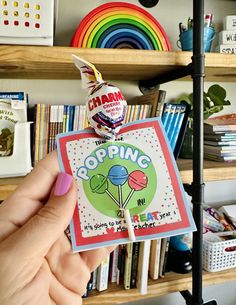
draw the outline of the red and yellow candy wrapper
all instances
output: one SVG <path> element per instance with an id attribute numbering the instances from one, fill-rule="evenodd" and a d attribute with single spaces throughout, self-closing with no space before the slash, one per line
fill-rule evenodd
<path id="1" fill-rule="evenodd" d="M 116 87 L 109 83 L 104 81 L 100 72 L 96 69 L 94 65 L 82 59 L 77 56 L 73 55 L 74 60 L 76 67 L 80 70 L 82 83 L 82 87 L 89 89 L 87 104 L 86 102 L 87 114 L 88 120 L 90 124 L 95 130 L 97 134 L 107 139 L 114 139 L 118 133 L 123 123 L 127 107 L 127 103 L 120 90 Z"/>

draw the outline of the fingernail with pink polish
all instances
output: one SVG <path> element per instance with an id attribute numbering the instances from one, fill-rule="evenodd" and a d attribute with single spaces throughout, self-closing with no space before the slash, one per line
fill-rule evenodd
<path id="1" fill-rule="evenodd" d="M 55 186 L 54 195 L 59 196 L 65 195 L 68 191 L 69 190 L 72 183 L 73 177 L 70 175 L 66 173 L 59 173 L 57 177 L 57 178 Z"/>

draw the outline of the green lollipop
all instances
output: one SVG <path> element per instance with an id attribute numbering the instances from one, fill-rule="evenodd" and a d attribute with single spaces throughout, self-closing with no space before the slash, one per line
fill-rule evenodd
<path id="1" fill-rule="evenodd" d="M 90 187 L 93 193 L 102 194 L 107 193 L 112 200 L 119 206 L 119 202 L 116 199 L 108 190 L 108 184 L 107 177 L 101 174 L 97 174 L 97 175 L 92 176 L 90 180 Z"/>

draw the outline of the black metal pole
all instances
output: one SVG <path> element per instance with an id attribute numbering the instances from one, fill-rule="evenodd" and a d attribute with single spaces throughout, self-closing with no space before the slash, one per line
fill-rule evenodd
<path id="1" fill-rule="evenodd" d="M 193 259 L 192 282 L 192 305 L 203 305 L 202 294 L 202 233 L 203 229 L 202 218 L 202 204 L 204 200 L 203 166 L 203 102 L 204 80 L 204 4 L 204 0 L 193 0 L 193 54 L 192 58 L 193 68 L 192 74 L 193 82 L 193 194 L 192 198 L 193 206 L 193 214 L 197 228 L 197 230 L 193 235 Z"/>

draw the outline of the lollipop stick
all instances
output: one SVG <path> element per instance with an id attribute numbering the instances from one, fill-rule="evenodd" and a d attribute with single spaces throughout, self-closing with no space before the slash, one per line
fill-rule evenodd
<path id="1" fill-rule="evenodd" d="M 113 195 L 107 190 L 106 191 L 106 192 L 113 201 L 120 207 L 120 204 L 119 203 Z"/>
<path id="2" fill-rule="evenodd" d="M 130 211 L 127 209 L 125 209 L 124 212 L 124 218 L 125 218 L 128 230 L 128 233 L 130 241 L 135 241 L 136 239 L 133 226 L 131 220 Z"/>
<path id="3" fill-rule="evenodd" d="M 118 185 L 119 200 L 119 202 L 121 209 L 123 205 L 122 190 L 122 186 L 120 185 Z"/>
<path id="4" fill-rule="evenodd" d="M 128 195 L 128 196 L 125 201 L 123 207 L 124 209 L 126 207 L 134 192 L 134 189 L 132 189 Z"/>

